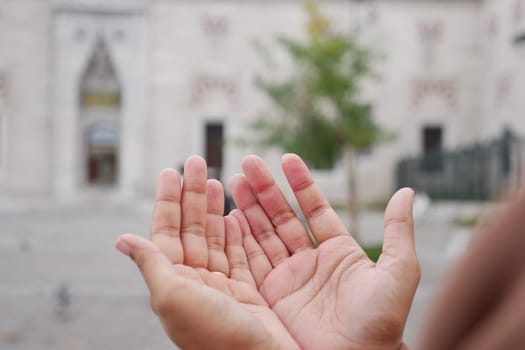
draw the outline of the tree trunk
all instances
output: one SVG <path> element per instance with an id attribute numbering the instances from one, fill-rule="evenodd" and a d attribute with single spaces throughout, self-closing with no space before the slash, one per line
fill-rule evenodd
<path id="1" fill-rule="evenodd" d="M 349 230 L 351 234 L 358 243 L 360 243 L 359 221 L 360 211 L 358 191 L 357 164 L 357 158 L 354 150 L 349 147 L 345 152 L 346 163 L 347 169 L 347 179 L 348 183 L 347 192 L 347 206 L 348 214 L 350 221 L 350 225 Z"/>

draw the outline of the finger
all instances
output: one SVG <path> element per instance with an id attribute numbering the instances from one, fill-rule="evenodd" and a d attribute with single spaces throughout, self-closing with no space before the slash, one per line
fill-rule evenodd
<path id="1" fill-rule="evenodd" d="M 410 276 L 419 279 L 419 269 L 415 249 L 414 232 L 412 208 L 414 193 L 410 188 L 403 188 L 395 193 L 390 200 L 385 211 L 384 222 L 384 237 L 382 253 L 378 261 L 378 266 L 384 267 L 393 268 L 393 271 L 398 271 L 403 274 L 404 280 Z"/>
<path id="2" fill-rule="evenodd" d="M 206 223 L 207 201 L 206 189 L 207 183 L 207 172 L 206 163 L 204 159 L 198 156 L 191 156 L 186 161 L 184 165 L 184 174 L 182 190 L 182 208 L 181 237 L 184 254 L 184 264 L 193 267 L 201 267 L 206 268 L 208 260 L 208 251 L 205 232 Z"/>
<path id="3" fill-rule="evenodd" d="M 238 209 L 234 209 L 231 213 L 231 216 L 237 220 L 242 236 L 244 252 L 248 262 L 249 267 L 258 289 L 260 287 L 272 269 L 272 265 L 262 249 L 251 233 L 248 222 L 242 211 Z"/>
<path id="4" fill-rule="evenodd" d="M 141 272 L 146 283 L 152 295 L 157 293 L 163 290 L 165 282 L 173 272 L 173 264 L 161 250 L 159 247 L 152 242 L 142 237 L 130 234 L 125 234 L 120 236 L 115 245 L 118 250 L 124 254 L 131 257 Z"/>
<path id="5" fill-rule="evenodd" d="M 143 238 L 132 235 L 122 235 L 116 243 L 118 249 L 125 254 L 131 256 L 139 268 L 150 291 L 152 307 L 159 317 L 167 333 L 174 342 L 182 348 L 201 349 L 245 349 L 260 348 L 260 344 L 265 344 L 270 333 L 260 331 L 260 321 L 250 313 L 246 311 L 238 301 L 205 285 L 196 277 L 184 276 L 183 270 L 177 271 L 182 265 L 173 265 L 153 243 Z M 204 337 L 197 334 L 199 329 L 212 337 Z M 216 276 L 212 276 L 208 273 L 208 277 L 221 280 Z M 246 330 L 238 337 L 239 329 Z M 261 306 L 265 302 L 261 299 Z M 230 336 L 235 333 L 235 337 Z"/>
<path id="6" fill-rule="evenodd" d="M 302 159 L 294 154 L 285 154 L 282 159 L 282 167 L 288 182 L 292 189 L 309 225 L 315 238 L 320 244 L 329 239 L 343 235 L 348 235 L 347 230 L 314 181 L 312 176 Z"/>
<path id="7" fill-rule="evenodd" d="M 230 278 L 240 281 L 248 283 L 251 285 L 256 286 L 255 281 L 250 270 L 243 246 L 241 229 L 237 220 L 235 217 L 229 215 L 224 218 L 226 231 L 226 254 L 228 258 L 230 274 Z"/>
<path id="8" fill-rule="evenodd" d="M 150 238 L 161 250 L 173 264 L 182 263 L 183 259 L 183 251 L 180 236 L 181 204 L 181 179 L 179 173 L 173 169 L 165 169 L 160 174 L 157 187 L 155 208 L 154 208 L 150 233 Z"/>
<path id="9" fill-rule="evenodd" d="M 208 180 L 207 191 L 207 208 L 206 231 L 206 238 L 208 250 L 208 270 L 211 271 L 224 273 L 227 277 L 229 274 L 228 260 L 225 252 L 225 224 L 223 215 L 224 211 L 224 192 L 222 184 L 218 181 L 214 179 Z"/>
<path id="10" fill-rule="evenodd" d="M 265 165 L 263 160 L 256 156 L 249 156 L 244 159 L 242 165 L 243 171 L 254 195 L 260 205 L 264 210 L 268 218 L 273 225 L 275 230 L 290 252 L 295 253 L 306 249 L 313 248 L 313 243 L 309 235 L 307 230 L 287 201 L 283 194 L 276 184 L 273 177 Z"/>
<path id="11" fill-rule="evenodd" d="M 277 265 L 285 259 L 289 257 L 289 253 L 287 248 L 275 231 L 274 227 L 252 192 L 249 183 L 244 175 L 235 175 L 230 182 L 230 190 L 237 207 L 242 210 L 249 224 L 250 230 L 273 266 Z"/>

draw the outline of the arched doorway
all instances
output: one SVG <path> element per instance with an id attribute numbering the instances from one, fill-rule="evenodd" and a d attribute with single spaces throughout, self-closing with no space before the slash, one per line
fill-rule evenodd
<path id="1" fill-rule="evenodd" d="M 121 100 L 120 85 L 105 42 L 100 38 L 94 47 L 94 51 L 82 76 L 80 91 L 80 130 L 83 137 L 83 148 L 82 163 L 84 184 L 91 186 L 117 187 L 119 178 L 120 128 L 120 112 Z"/>
<path id="2" fill-rule="evenodd" d="M 84 142 L 86 150 L 87 162 L 87 175 L 86 180 L 89 185 L 99 185 L 110 186 L 117 183 L 118 175 L 118 158 L 119 136 L 118 130 L 109 125 L 96 125 L 85 131 Z"/>

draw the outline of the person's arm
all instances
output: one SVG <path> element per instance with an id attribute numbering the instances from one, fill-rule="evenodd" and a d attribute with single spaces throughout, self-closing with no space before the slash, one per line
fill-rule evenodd
<path id="1" fill-rule="evenodd" d="M 525 349 L 525 297 L 525 255 L 523 251 L 525 246 L 525 196 L 522 195 L 498 215 L 490 219 L 487 225 L 477 234 L 465 255 L 458 262 L 439 296 L 428 321 L 423 330 L 418 349 L 425 350 L 436 350 L 447 349 L 472 350 Z"/>

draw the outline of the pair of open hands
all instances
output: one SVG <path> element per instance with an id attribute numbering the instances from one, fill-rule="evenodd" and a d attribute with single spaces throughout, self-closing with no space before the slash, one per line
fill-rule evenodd
<path id="1" fill-rule="evenodd" d="M 171 339 L 183 349 L 397 349 L 406 347 L 402 342 L 403 330 L 420 276 L 414 241 L 412 213 L 413 191 L 403 188 L 393 196 L 386 209 L 383 251 L 377 263 L 373 263 L 347 231 L 317 186 L 303 161 L 295 155 L 285 155 L 282 160 L 283 170 L 305 217 L 312 234 L 320 245 L 315 246 L 306 228 L 276 185 L 273 177 L 259 157 L 247 156 L 242 163 L 243 172 L 230 180 L 230 190 L 238 209 L 223 217 L 224 189 L 217 180 L 207 180 L 205 160 L 197 156 L 187 158 L 184 168 L 184 182 L 175 170 L 163 170 L 159 179 L 150 240 L 131 234 L 122 235 L 117 242 L 117 248 L 136 262 L 151 293 L 151 304 Z"/>

